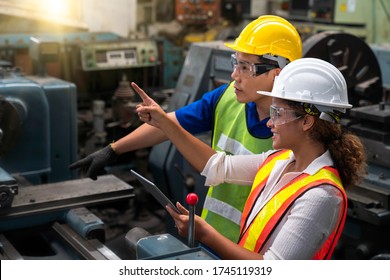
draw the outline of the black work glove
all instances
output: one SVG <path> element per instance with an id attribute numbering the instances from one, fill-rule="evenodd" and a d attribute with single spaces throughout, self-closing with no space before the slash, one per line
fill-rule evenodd
<path id="1" fill-rule="evenodd" d="M 83 169 L 87 170 L 86 175 L 93 180 L 97 180 L 97 176 L 105 173 L 103 168 L 107 165 L 110 165 L 115 163 L 118 157 L 118 156 L 114 151 L 111 146 L 112 145 L 107 145 L 106 147 L 93 153 L 82 159 L 72 164 L 68 167 L 71 169 L 83 168 Z"/>

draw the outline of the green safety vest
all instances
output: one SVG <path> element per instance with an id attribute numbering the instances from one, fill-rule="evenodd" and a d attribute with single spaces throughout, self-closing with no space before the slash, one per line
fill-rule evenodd
<path id="1" fill-rule="evenodd" d="M 231 83 L 220 97 L 214 112 L 214 123 L 212 139 L 212 148 L 217 151 L 223 151 L 229 154 L 257 154 L 272 149 L 272 137 L 264 139 L 251 135 L 247 128 L 246 109 L 245 104 L 237 102 L 234 90 L 233 83 Z M 217 186 L 210 186 L 203 206 L 202 217 L 219 232 L 234 242 L 238 241 L 240 230 L 240 223 L 243 209 L 251 188 L 251 186 L 246 186 L 224 183 Z"/>

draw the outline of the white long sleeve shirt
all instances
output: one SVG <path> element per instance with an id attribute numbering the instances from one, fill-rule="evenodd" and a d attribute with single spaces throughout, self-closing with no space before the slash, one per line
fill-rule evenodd
<path id="1" fill-rule="evenodd" d="M 272 234 L 260 253 L 267 259 L 311 259 L 317 251 L 323 244 L 331 233 L 336 225 L 339 218 L 343 198 L 341 194 L 335 187 L 327 185 L 309 190 L 296 200 Z M 211 157 L 205 167 L 201 174 L 206 177 L 205 185 L 211 185 L 216 186 L 223 182 L 234 183 L 242 185 L 252 185 L 256 174 L 263 162 L 272 151 L 255 155 L 237 155 L 233 156 L 220 152 Z M 294 172 L 286 173 L 283 177 L 279 179 L 283 171 L 289 163 L 295 160 L 293 153 L 289 159 L 276 162 L 275 166 L 271 173 L 266 186 L 264 190 L 255 203 L 253 214 L 249 217 L 247 225 L 252 221 L 255 216 L 274 194 L 286 184 L 296 177 L 303 173 L 314 174 L 320 169 L 325 166 L 332 166 L 333 164 L 329 151 L 327 151 L 316 159 L 302 172 Z"/>

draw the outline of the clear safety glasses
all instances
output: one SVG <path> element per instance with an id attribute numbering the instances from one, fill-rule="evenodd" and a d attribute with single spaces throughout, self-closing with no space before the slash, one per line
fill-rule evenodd
<path id="1" fill-rule="evenodd" d="M 274 125 L 277 126 L 285 124 L 294 121 L 303 117 L 303 115 L 298 116 L 296 115 L 296 111 L 292 109 L 283 108 L 279 108 L 272 105 L 270 107 L 270 118 Z"/>
<path id="2" fill-rule="evenodd" d="M 273 69 L 278 68 L 278 66 L 269 64 L 265 64 L 261 63 L 257 64 L 252 64 L 245 61 L 242 61 L 238 60 L 236 54 L 232 54 L 231 57 L 231 63 L 234 71 L 237 71 L 242 74 L 247 76 L 251 76 L 253 77 L 261 75 Z"/>

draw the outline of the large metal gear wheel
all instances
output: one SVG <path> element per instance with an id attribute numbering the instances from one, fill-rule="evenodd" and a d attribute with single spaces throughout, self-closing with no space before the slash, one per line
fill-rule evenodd
<path id="1" fill-rule="evenodd" d="M 341 71 L 346 80 L 348 88 L 349 102 L 355 107 L 376 104 L 383 100 L 383 93 L 381 72 L 379 64 L 375 55 L 370 47 L 361 39 L 351 34 L 334 31 L 327 31 L 315 34 L 303 41 L 303 57 L 313 57 L 322 59 L 331 63 Z"/>

